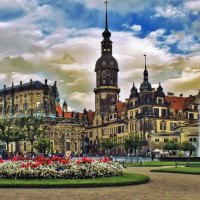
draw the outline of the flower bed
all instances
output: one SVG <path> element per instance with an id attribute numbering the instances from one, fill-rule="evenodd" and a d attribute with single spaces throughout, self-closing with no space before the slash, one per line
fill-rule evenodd
<path id="1" fill-rule="evenodd" d="M 118 176 L 123 174 L 123 168 L 120 164 L 116 162 L 112 162 L 106 157 L 99 160 L 94 160 L 87 157 L 83 157 L 82 159 L 74 160 L 61 158 L 57 156 L 53 156 L 52 158 L 37 157 L 32 160 L 27 160 L 24 158 L 15 158 L 11 160 L 7 161 L 0 160 L 0 178 L 25 179 L 81 179 L 101 177 L 105 177 Z"/>

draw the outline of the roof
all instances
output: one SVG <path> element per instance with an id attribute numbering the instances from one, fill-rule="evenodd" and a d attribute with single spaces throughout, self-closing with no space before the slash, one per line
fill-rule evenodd
<path id="1" fill-rule="evenodd" d="M 43 82 L 37 81 L 31 81 L 27 83 L 22 83 L 24 84 L 20 83 L 19 85 L 14 85 L 14 84 L 10 87 L 6 87 L 2 89 L 0 89 L 0 93 L 6 92 L 5 91 L 9 93 L 10 92 L 14 90 L 15 91 L 20 91 L 21 89 L 26 90 L 31 88 L 32 90 L 32 88 L 37 89 L 44 89 L 44 86 L 47 86 L 48 88 L 52 88 L 53 86 L 46 84 L 48 85 L 41 83 Z"/>
<path id="2" fill-rule="evenodd" d="M 87 111 L 87 114 L 89 122 L 92 123 L 93 121 L 95 112 L 91 111 Z"/>
<path id="3" fill-rule="evenodd" d="M 58 105 L 57 103 L 56 108 L 56 112 L 57 112 L 59 117 L 62 117 L 62 109 L 59 103 Z"/>
<path id="4" fill-rule="evenodd" d="M 184 110 L 186 108 L 186 104 L 188 100 L 188 97 L 184 97 L 170 96 L 165 96 L 165 100 L 169 103 L 170 103 L 170 108 L 172 108 L 174 110 Z"/>
<path id="5" fill-rule="evenodd" d="M 72 117 L 72 114 L 74 113 L 70 112 L 64 112 L 64 118 L 69 119 L 73 118 Z"/>
<path id="6" fill-rule="evenodd" d="M 121 116 L 122 111 L 123 112 L 126 112 L 127 111 L 127 107 L 125 102 L 117 101 L 116 104 L 116 109 L 119 116 Z"/>
<path id="7" fill-rule="evenodd" d="M 33 81 L 32 83 L 30 82 L 22 84 L 16 85 L 15 84 L 12 88 L 12 86 L 10 87 L 6 87 L 4 91 L 4 89 L 0 89 L 0 92 L 5 91 L 7 91 L 13 89 L 18 89 L 22 87 L 25 88 L 23 87 L 27 87 L 31 85 L 33 86 L 40 87 L 44 85 L 44 84 L 39 81 Z"/>

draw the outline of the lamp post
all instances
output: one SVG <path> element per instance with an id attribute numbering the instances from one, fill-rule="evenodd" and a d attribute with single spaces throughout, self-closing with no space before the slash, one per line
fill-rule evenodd
<path id="1" fill-rule="evenodd" d="M 82 152 L 83 156 L 87 154 L 87 149 L 88 143 L 89 141 L 87 140 L 89 140 L 87 136 L 87 133 L 86 132 L 82 132 L 81 138 L 82 140 Z"/>

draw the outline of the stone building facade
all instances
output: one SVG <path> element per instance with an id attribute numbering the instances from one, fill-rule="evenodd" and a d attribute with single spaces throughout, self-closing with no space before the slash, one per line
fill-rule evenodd
<path id="1" fill-rule="evenodd" d="M 41 83 L 40 81 L 32 81 L 32 78 L 29 83 L 22 83 L 22 81 L 21 80 L 19 85 L 14 85 L 13 82 L 11 87 L 7 87 L 4 84 L 4 88 L 0 90 L 0 117 L 3 118 L 22 117 L 31 114 L 45 116 L 56 116 L 56 100 L 58 100 L 59 96 L 56 84 L 56 81 L 53 86 L 48 85 L 47 83 L 47 79 L 46 78 L 45 83 Z"/>
<path id="2" fill-rule="evenodd" d="M 133 84 L 129 97 L 123 102 L 119 101 L 120 88 L 118 88 L 118 75 L 119 69 L 117 61 L 112 55 L 112 41 L 110 40 L 111 34 L 108 29 L 107 6 L 106 9 L 105 29 L 102 34 L 103 40 L 101 43 L 101 57 L 97 60 L 95 68 L 96 76 L 96 88 L 94 89 L 95 97 L 95 111 L 93 123 L 90 127 L 87 127 L 88 136 L 89 138 L 90 150 L 99 153 L 102 151 L 101 143 L 103 139 L 107 139 L 118 144 L 118 146 L 113 149 L 113 153 L 120 154 L 124 154 L 125 152 L 124 145 L 125 139 L 129 137 L 131 133 L 136 134 L 141 138 L 143 145 L 142 151 L 145 153 L 153 150 L 157 148 L 162 149 L 164 144 L 169 140 L 173 140 L 179 143 L 191 140 L 182 133 L 184 132 L 177 131 L 179 126 L 183 127 L 196 121 L 198 121 L 199 116 L 198 111 L 198 106 L 200 103 L 200 91 L 197 95 L 185 97 L 182 94 L 178 97 L 171 93 L 165 94 L 161 85 L 161 83 L 159 83 L 157 88 L 152 88 L 149 78 L 149 73 L 147 67 L 146 55 L 144 55 L 144 65 L 143 80 L 140 85 L 139 92 L 133 81 Z M 196 139 L 192 140 L 197 142 L 197 134 L 193 134 Z"/>

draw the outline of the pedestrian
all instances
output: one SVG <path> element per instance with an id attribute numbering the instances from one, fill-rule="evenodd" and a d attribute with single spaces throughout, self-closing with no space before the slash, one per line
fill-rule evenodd
<path id="1" fill-rule="evenodd" d="M 155 158 L 155 156 L 154 152 L 151 152 L 151 157 L 153 162 Z"/>

